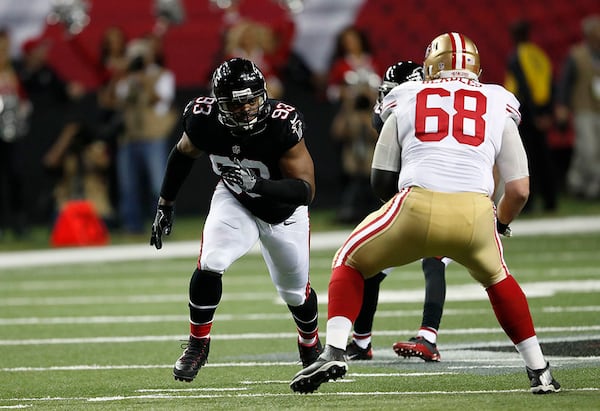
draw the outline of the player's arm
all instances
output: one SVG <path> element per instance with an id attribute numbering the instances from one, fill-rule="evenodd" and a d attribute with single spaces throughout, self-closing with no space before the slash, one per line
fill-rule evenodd
<path id="1" fill-rule="evenodd" d="M 529 173 L 526 153 L 516 124 L 512 119 L 507 119 L 504 127 L 502 147 L 496 159 L 496 164 L 500 176 L 504 183 L 504 192 L 497 205 L 497 218 L 499 223 L 499 227 L 506 226 L 512 222 L 519 214 L 529 198 Z"/>
<path id="2" fill-rule="evenodd" d="M 178 192 L 186 178 L 189 174 L 193 165 L 195 159 L 201 156 L 202 152 L 194 146 L 185 131 L 181 138 L 171 151 L 168 158 L 166 169 L 162 184 L 160 196 L 158 202 L 157 209 L 151 232 L 150 245 L 154 245 L 158 249 L 162 249 L 162 235 L 170 235 L 173 223 L 173 207 Z"/>
<path id="3" fill-rule="evenodd" d="M 193 166 L 195 159 L 199 158 L 203 152 L 194 146 L 185 131 L 180 139 L 170 152 L 167 162 L 165 173 L 163 179 L 158 205 L 172 205 L 175 201 L 177 194 L 183 183 L 189 174 Z"/>
<path id="4" fill-rule="evenodd" d="M 268 180 L 264 179 L 257 181 L 253 191 L 264 196 L 274 198 L 289 204 L 300 205 L 307 205 L 311 203 L 314 197 L 315 191 L 314 163 L 303 138 L 298 143 L 285 152 L 280 160 L 279 164 L 284 178 L 279 180 Z"/>
<path id="5" fill-rule="evenodd" d="M 398 191 L 398 179 L 400 170 L 401 158 L 401 148 L 398 141 L 397 134 L 397 123 L 395 115 L 390 115 L 385 121 L 377 142 L 372 163 L 371 174 L 371 185 L 375 193 L 381 200 L 386 201 L 393 197 Z"/>
<path id="6" fill-rule="evenodd" d="M 277 180 L 265 179 L 258 175 L 251 169 L 236 161 L 234 166 L 222 169 L 221 176 L 227 184 L 239 187 L 243 192 L 253 193 L 295 206 L 311 204 L 314 194 L 314 167 L 312 159 L 302 138 L 298 143 L 284 153 L 278 162 L 283 178 Z"/>

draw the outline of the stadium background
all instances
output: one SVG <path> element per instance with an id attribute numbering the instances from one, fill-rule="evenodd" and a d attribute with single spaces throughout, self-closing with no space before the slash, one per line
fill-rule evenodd
<path id="1" fill-rule="evenodd" d="M 451 3 L 439 1 L 355 0 L 306 0 L 301 14 L 290 14 L 276 0 L 254 0 L 241 2 L 241 15 L 272 25 L 284 36 L 291 36 L 292 56 L 284 77 L 285 99 L 304 112 L 308 128 L 306 139 L 315 161 L 318 194 L 313 208 L 331 208 L 336 204 L 340 191 L 339 183 L 340 165 L 336 148 L 329 135 L 329 127 L 336 108 L 325 100 L 316 97 L 307 80 L 309 73 L 327 70 L 336 32 L 352 23 L 367 33 L 377 59 L 386 67 L 399 59 L 422 60 L 425 46 L 437 34 L 447 31 L 459 31 L 471 37 L 480 48 L 483 70 L 482 81 L 503 83 L 505 62 L 512 46 L 508 30 L 510 23 L 519 18 L 527 18 L 533 25 L 532 39 L 549 53 L 556 74 L 571 45 L 581 40 L 580 20 L 587 15 L 600 12 L 597 0 L 552 1 L 533 1 L 508 0 L 501 2 L 456 0 Z M 178 87 L 177 106 L 181 108 L 194 96 L 206 92 L 208 79 L 219 58 L 222 47 L 223 12 L 209 0 L 183 0 L 185 19 L 182 24 L 170 28 L 164 40 L 167 66 L 175 72 Z M 44 23 L 50 0 L 34 0 L 25 2 L 4 2 L 0 7 L 0 25 L 9 27 L 16 41 L 14 53 L 18 58 L 20 46 L 28 37 L 39 35 L 52 40 L 50 62 L 64 78 L 82 82 L 91 92 L 98 86 L 97 78 L 66 37 L 63 27 Z M 155 23 L 154 0 L 94 0 L 90 2 L 90 22 L 77 37 L 78 43 L 93 56 L 98 53 L 102 32 L 110 25 L 120 25 L 131 39 L 151 31 Z M 28 138 L 26 148 L 29 153 L 24 166 L 27 171 L 27 194 L 34 219 L 37 190 L 45 183 L 40 158 L 55 136 L 44 132 L 45 127 L 39 124 Z M 203 160 L 196 165 L 179 198 L 178 205 L 180 214 L 203 212 L 207 209 L 214 180 L 206 177 L 207 161 Z M 171 136 L 174 143 L 182 129 L 176 128 Z"/>

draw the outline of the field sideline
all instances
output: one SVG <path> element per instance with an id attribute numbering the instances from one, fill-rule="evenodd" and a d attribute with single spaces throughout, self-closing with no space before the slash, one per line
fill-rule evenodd
<path id="1" fill-rule="evenodd" d="M 44 266 L 60 264 L 123 261 L 135 259 L 164 259 L 188 257 L 197 257 L 199 250 L 199 241 L 188 241 L 172 242 L 166 237 L 161 250 L 156 250 L 147 244 L 117 245 L 113 246 L 66 248 L 39 250 L 0 252 L 0 268 L 35 266 Z M 514 236 L 557 235 L 572 233 L 579 233 L 600 232 L 600 216 L 583 216 L 579 217 L 550 218 L 527 220 L 517 220 L 510 225 Z M 333 231 L 311 233 L 311 250 L 321 250 L 334 249 L 341 245 L 351 231 Z M 256 254 L 260 252 L 257 244 L 250 252 Z"/>
<path id="2" fill-rule="evenodd" d="M 315 393 L 306 396 L 291 392 L 289 381 L 300 368 L 295 341 L 295 328 L 288 311 L 275 292 L 257 248 L 234 264 L 223 278 L 224 290 L 213 329 L 209 362 L 190 385 L 172 380 L 171 370 L 187 332 L 187 287 L 198 251 L 199 241 L 167 242 L 159 252 L 147 244 L 8 252 L 0 254 L 0 409 L 69 410 L 189 410 L 196 409 L 303 410 L 463 410 L 468 408 L 490 410 L 600 410 L 600 252 L 600 216 L 516 221 L 512 226 L 514 237 L 503 240 L 508 265 L 527 295 L 540 343 L 564 392 L 548 396 L 531 396 L 522 361 L 495 320 L 484 290 L 457 264 L 450 264 L 447 273 L 447 299 L 438 342 L 442 360 L 439 364 L 397 357 L 391 349 L 393 342 L 413 336 L 422 316 L 423 276 L 418 262 L 396 269 L 384 280 L 373 332 L 374 360 L 350 363 L 345 379 L 324 385 Z M 349 231 L 312 233 L 311 282 L 319 297 L 321 334 L 324 339 L 328 282 L 333 251 L 344 241 Z"/>

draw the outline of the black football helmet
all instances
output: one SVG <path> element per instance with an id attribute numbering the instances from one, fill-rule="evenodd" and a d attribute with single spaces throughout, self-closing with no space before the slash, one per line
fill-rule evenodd
<path id="1" fill-rule="evenodd" d="M 424 79 L 423 67 L 422 66 L 411 61 L 400 61 L 390 66 L 389 66 L 384 74 L 383 80 L 379 88 L 379 101 L 382 101 L 385 96 L 396 86 L 407 81 L 420 81 Z"/>
<path id="2" fill-rule="evenodd" d="M 241 58 L 232 58 L 222 63 L 214 72 L 212 78 L 212 90 L 217 102 L 219 112 L 218 117 L 219 121 L 237 135 L 242 134 L 253 134 L 259 132 L 264 128 L 260 126 L 267 118 L 270 110 L 267 101 L 266 81 L 262 73 L 252 61 Z"/>

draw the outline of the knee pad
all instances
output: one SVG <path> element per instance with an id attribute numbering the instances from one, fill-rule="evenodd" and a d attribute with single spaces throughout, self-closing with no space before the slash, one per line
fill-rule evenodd
<path id="1" fill-rule="evenodd" d="M 209 254 L 203 254 L 200 258 L 200 269 L 205 271 L 217 273 L 222 274 L 229 268 L 233 261 L 226 254 L 222 252 L 212 252 Z"/>
<path id="2" fill-rule="evenodd" d="M 279 295 L 287 305 L 294 307 L 300 306 L 300 305 L 304 304 L 306 298 L 305 294 L 306 290 L 304 288 L 299 290 L 288 290 L 278 289 L 278 293 Z"/>

